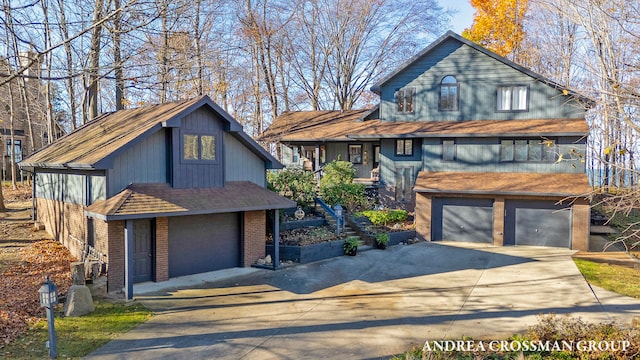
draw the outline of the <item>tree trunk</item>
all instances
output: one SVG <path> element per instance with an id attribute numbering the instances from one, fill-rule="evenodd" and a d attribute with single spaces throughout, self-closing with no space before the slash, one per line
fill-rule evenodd
<path id="1" fill-rule="evenodd" d="M 100 73 L 100 58 L 101 44 L 102 22 L 100 22 L 103 16 L 103 0 L 96 0 L 94 9 L 93 20 L 94 24 L 98 23 L 99 25 L 95 26 L 92 31 L 90 52 L 89 56 L 88 95 L 88 120 L 92 120 L 98 116 L 98 97 Z"/>

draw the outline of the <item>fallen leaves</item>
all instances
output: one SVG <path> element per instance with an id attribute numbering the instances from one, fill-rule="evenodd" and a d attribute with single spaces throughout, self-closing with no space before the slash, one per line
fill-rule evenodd
<path id="1" fill-rule="evenodd" d="M 42 240 L 31 244 L 20 250 L 18 254 L 21 260 L 18 264 L 5 269 L 0 275 L 0 344 L 9 342 L 26 330 L 28 324 L 38 317 L 44 317 L 44 312 L 39 303 L 38 291 L 47 274 L 58 287 L 59 296 L 66 294 L 71 283 L 70 270 L 69 264 L 74 261 L 68 250 L 58 242 L 51 240 Z"/>

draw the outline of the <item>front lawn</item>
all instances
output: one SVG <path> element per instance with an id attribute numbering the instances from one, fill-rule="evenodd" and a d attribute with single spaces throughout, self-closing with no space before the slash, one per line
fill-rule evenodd
<path id="1" fill-rule="evenodd" d="M 94 313 L 79 317 L 61 317 L 57 314 L 54 322 L 57 336 L 58 358 L 81 358 L 118 336 L 129 331 L 145 321 L 151 316 L 151 312 L 143 306 L 137 303 L 115 303 L 108 301 L 96 301 Z M 39 320 L 19 337 L 7 345 L 0 348 L 0 358 L 7 359 L 40 359 L 48 357 L 48 351 L 45 347 L 45 343 L 48 339 L 48 330 L 46 320 Z"/>
<path id="2" fill-rule="evenodd" d="M 580 259 L 574 259 L 574 261 L 585 278 L 589 283 L 620 294 L 640 299 L 640 270 L 629 268 L 624 266 L 602 263 L 598 263 Z"/>

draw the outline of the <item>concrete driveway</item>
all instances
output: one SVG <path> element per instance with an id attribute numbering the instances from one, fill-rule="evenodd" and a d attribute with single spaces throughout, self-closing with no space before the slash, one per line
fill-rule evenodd
<path id="1" fill-rule="evenodd" d="M 640 316 L 640 301 L 589 287 L 570 258 L 572 250 L 535 247 L 494 247 L 486 245 L 437 242 L 391 247 L 384 251 L 374 250 L 359 253 L 356 257 L 342 257 L 276 271 L 258 270 L 247 275 L 205 284 L 201 288 L 177 289 L 136 297 L 158 314 L 154 318 L 90 355 L 90 359 L 152 359 L 163 358 L 186 359 L 329 359 L 333 358 L 366 359 L 385 357 L 422 346 L 426 340 L 455 339 L 467 336 L 477 339 L 497 340 L 527 329 L 541 313 L 571 314 L 592 322 L 616 321 L 628 325 L 633 316 Z"/>

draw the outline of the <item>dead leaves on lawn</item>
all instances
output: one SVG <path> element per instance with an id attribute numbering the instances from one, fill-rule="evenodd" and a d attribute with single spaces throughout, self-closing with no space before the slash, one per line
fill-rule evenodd
<path id="1" fill-rule="evenodd" d="M 71 283 L 69 265 L 74 259 L 63 245 L 53 240 L 41 240 L 23 248 L 19 251 L 20 263 L 4 269 L 0 276 L 0 346 L 11 341 L 25 330 L 30 322 L 45 315 L 44 310 L 39 305 L 38 291 L 47 274 L 58 287 L 59 295 L 65 295 Z"/>

